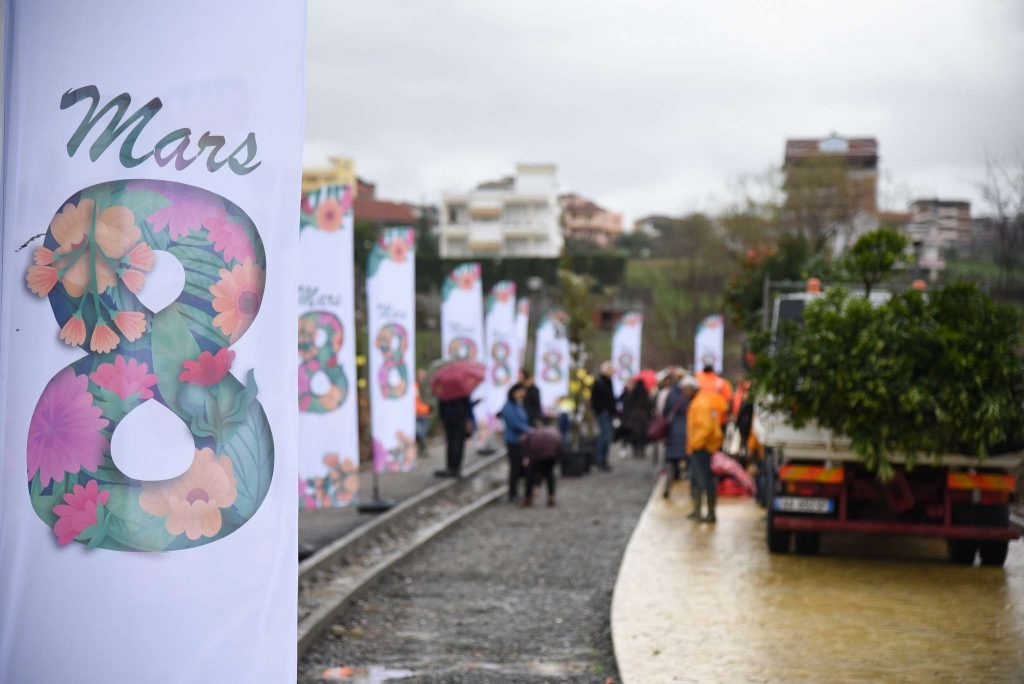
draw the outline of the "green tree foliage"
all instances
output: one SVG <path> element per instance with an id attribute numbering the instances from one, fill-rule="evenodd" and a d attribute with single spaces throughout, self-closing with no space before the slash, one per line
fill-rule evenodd
<path id="1" fill-rule="evenodd" d="M 635 258 L 646 258 L 651 256 L 656 253 L 655 242 L 653 238 L 644 233 L 634 231 L 629 233 L 624 233 L 620 235 L 616 243 L 616 248 Z"/>
<path id="2" fill-rule="evenodd" d="M 754 385 L 769 410 L 781 412 L 798 428 L 810 422 L 851 439 L 854 451 L 884 480 L 892 475 L 892 456 L 903 453 L 910 467 L 923 455 L 957 452 L 984 456 L 1024 438 L 1024 340 L 1021 316 L 1011 307 L 995 303 L 972 284 L 960 283 L 926 294 L 914 290 L 894 295 L 886 304 L 875 305 L 838 287 L 806 307 L 802 326 L 788 326 L 773 350 L 763 332 L 754 342 L 760 358 L 753 372 Z"/>
<path id="3" fill-rule="evenodd" d="M 882 281 L 897 264 L 906 260 L 905 251 L 908 243 L 906 238 L 893 229 L 881 228 L 862 235 L 843 258 L 843 266 L 858 277 L 865 287 L 865 296 L 869 296 L 874 285 Z"/>
<path id="4" fill-rule="evenodd" d="M 587 340 L 593 332 L 593 305 L 592 298 L 593 280 L 586 275 L 575 272 L 566 268 L 562 268 L 558 272 L 562 298 L 562 307 L 568 316 L 567 333 L 570 343 L 573 347 L 574 366 L 580 367 L 579 361 Z"/>

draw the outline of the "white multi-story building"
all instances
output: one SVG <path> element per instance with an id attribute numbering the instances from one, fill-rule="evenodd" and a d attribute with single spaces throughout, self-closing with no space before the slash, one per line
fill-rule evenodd
<path id="1" fill-rule="evenodd" d="M 496 181 L 482 183 L 468 193 L 443 194 L 439 232 L 441 256 L 445 258 L 475 258 L 558 257 L 562 251 L 563 241 L 559 220 L 560 210 L 557 194 L 557 169 L 555 164 L 517 164 L 515 175 Z"/>

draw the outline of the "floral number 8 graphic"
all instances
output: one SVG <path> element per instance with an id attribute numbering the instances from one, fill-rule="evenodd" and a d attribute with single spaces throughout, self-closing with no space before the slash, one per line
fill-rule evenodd
<path id="1" fill-rule="evenodd" d="M 409 375 L 405 360 L 405 356 L 408 349 L 408 335 L 404 327 L 398 324 L 388 324 L 381 327 L 376 337 L 376 346 L 383 356 L 383 360 L 378 373 L 378 381 L 383 398 L 394 399 L 401 398 L 407 393 Z M 392 381 L 397 374 L 397 383 Z"/>
<path id="2" fill-rule="evenodd" d="M 28 428 L 27 471 L 30 498 L 37 515 L 55 531 L 59 545 L 76 541 L 89 547 L 125 551 L 172 551 L 205 545 L 233 533 L 253 516 L 267 494 L 273 474 L 274 448 L 269 424 L 259 400 L 253 371 L 249 370 L 244 384 L 228 372 L 236 354 L 229 347 L 245 333 L 260 310 L 265 282 L 266 257 L 257 229 L 247 215 L 234 204 L 208 191 L 168 181 L 113 181 L 87 188 L 72 196 L 56 214 L 25 278 L 31 292 L 49 299 L 63 341 L 89 353 L 60 371 L 43 390 Z M 129 412 L 153 399 L 182 419 L 192 433 L 196 449 L 190 467 L 176 478 L 142 482 L 124 475 L 112 461 L 109 444 L 116 428 Z M 153 249 L 169 252 L 185 267 L 185 287 L 173 304 L 151 313 L 136 297 L 154 263 Z"/>
<path id="3" fill-rule="evenodd" d="M 340 320 L 330 312 L 322 311 L 312 311 L 300 315 L 298 322 L 299 353 L 300 361 L 298 373 L 299 397 L 299 408 L 301 412 L 314 413 L 328 413 L 341 407 L 348 395 L 348 382 L 343 366 L 337 362 L 337 356 L 344 343 L 344 329 Z M 323 395 L 316 394 L 312 388 L 312 379 L 318 372 L 323 372 L 329 383 L 329 387 Z M 323 331 L 325 338 L 324 344 L 318 347 L 316 340 L 318 331 Z"/>

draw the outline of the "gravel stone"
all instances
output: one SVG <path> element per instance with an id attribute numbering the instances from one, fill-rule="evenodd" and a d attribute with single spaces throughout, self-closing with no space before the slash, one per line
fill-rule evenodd
<path id="1" fill-rule="evenodd" d="M 648 460 L 614 460 L 615 471 L 559 481 L 558 507 L 544 508 L 545 493 L 538 497 L 541 506 L 526 510 L 500 502 L 484 508 L 394 568 L 349 609 L 299 662 L 299 682 L 319 682 L 325 669 L 338 666 L 379 667 L 413 673 L 402 682 L 604 682 L 617 677 L 610 632 L 611 597 L 622 553 L 647 499 L 656 474 Z"/>

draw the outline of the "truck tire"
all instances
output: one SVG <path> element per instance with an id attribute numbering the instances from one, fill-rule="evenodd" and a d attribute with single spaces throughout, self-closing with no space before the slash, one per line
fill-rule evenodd
<path id="1" fill-rule="evenodd" d="M 966 539 L 947 539 L 948 558 L 951 563 L 962 565 L 973 565 L 978 551 L 978 540 Z M 975 524 L 976 507 L 970 504 L 954 503 L 952 507 L 952 521 L 954 525 L 971 525 Z"/>
<path id="2" fill-rule="evenodd" d="M 797 532 L 795 535 L 795 546 L 797 554 L 806 555 L 814 555 L 818 553 L 820 549 L 820 533 L 816 532 Z"/>
<path id="3" fill-rule="evenodd" d="M 1006 540 L 998 541 L 982 541 L 979 545 L 979 553 L 982 566 L 1002 567 L 1005 563 L 1008 554 L 1009 542 Z"/>
<path id="4" fill-rule="evenodd" d="M 981 564 L 985 566 L 1002 567 L 1005 563 L 1008 552 L 1009 540 L 986 540 L 978 542 L 978 549 L 981 560 Z M 995 506 L 975 506 L 974 513 L 976 524 L 986 526 L 1006 528 L 1010 526 L 1009 507 L 1005 505 L 997 505 Z"/>
<path id="5" fill-rule="evenodd" d="M 788 531 L 774 529 L 774 518 L 775 472 L 774 455 L 769 449 L 764 462 L 764 498 L 766 506 L 766 539 L 768 548 L 771 553 L 788 553 L 792 534 Z"/>
<path id="6" fill-rule="evenodd" d="M 947 539 L 949 561 L 955 564 L 966 565 L 973 565 L 976 554 L 978 550 L 978 544 L 975 540 L 961 539 Z"/>

